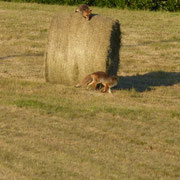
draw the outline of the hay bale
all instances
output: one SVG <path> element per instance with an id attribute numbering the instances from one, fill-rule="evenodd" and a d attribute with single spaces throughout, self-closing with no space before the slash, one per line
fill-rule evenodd
<path id="1" fill-rule="evenodd" d="M 104 71 L 111 75 L 116 75 L 118 70 L 119 64 L 120 37 L 121 37 L 120 29 L 120 25 L 118 21 L 114 21 L 109 18 L 97 15 L 93 16 L 90 21 L 85 20 L 79 13 L 66 14 L 62 14 L 62 13 L 55 16 L 52 20 L 49 32 L 48 43 L 45 55 L 45 75 L 46 81 L 70 85 L 75 84 L 80 80 L 81 80 L 88 74 L 97 71 Z"/>

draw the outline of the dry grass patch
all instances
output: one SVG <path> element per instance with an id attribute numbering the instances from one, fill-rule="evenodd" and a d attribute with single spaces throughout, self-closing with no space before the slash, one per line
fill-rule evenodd
<path id="1" fill-rule="evenodd" d="M 0 2 L 0 88 L 0 179 L 79 179 L 163 179 L 167 180 L 179 179 L 180 175 L 180 137 L 179 132 L 180 120 L 180 89 L 179 50 L 180 46 L 178 21 L 180 13 L 158 12 L 134 11 L 93 8 L 93 11 L 117 19 L 121 22 L 122 38 L 121 59 L 119 75 L 120 79 L 118 86 L 114 91 L 113 95 L 105 94 L 92 90 L 77 89 L 72 86 L 54 85 L 44 82 L 43 74 L 44 68 L 43 59 L 50 20 L 56 12 L 74 12 L 74 7 L 11 3 Z"/>

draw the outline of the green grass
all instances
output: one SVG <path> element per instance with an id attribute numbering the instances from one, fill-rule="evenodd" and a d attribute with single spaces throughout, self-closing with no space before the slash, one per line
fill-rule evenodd
<path id="1" fill-rule="evenodd" d="M 152 180 L 156 179 L 171 180 L 180 178 L 180 83 L 180 44 L 179 37 L 180 31 L 178 22 L 180 13 L 137 11 L 93 8 L 93 12 L 119 19 L 122 32 L 122 47 L 120 53 L 120 69 L 118 73 L 120 77 L 118 87 L 113 90 L 113 95 L 101 93 L 100 91 L 88 90 L 81 88 L 77 89 L 73 86 L 68 86 L 46 83 L 44 79 L 44 59 L 43 55 L 45 50 L 50 22 L 54 14 L 60 12 L 73 12 L 76 7 L 42 5 L 34 4 L 0 2 L 0 102 L 0 179 L 31 179 L 35 180 L 54 179 L 123 179 Z"/>

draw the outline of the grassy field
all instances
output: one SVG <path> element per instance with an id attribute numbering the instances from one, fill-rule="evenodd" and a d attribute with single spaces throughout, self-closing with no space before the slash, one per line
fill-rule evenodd
<path id="1" fill-rule="evenodd" d="M 75 7 L 48 5 L 26 4 L 0 2 L 0 180 L 19 180 L 23 179 L 44 180 L 94 179 L 111 180 L 115 179 L 152 180 L 171 180 L 180 179 L 180 27 L 180 13 L 137 11 L 93 8 L 94 12 L 120 20 L 122 33 L 122 47 L 120 51 L 120 69 L 118 74 L 120 78 L 118 88 L 114 89 L 113 95 L 107 94 L 92 90 L 78 89 L 73 86 L 65 86 L 46 83 L 44 79 L 44 69 L 43 58 L 47 40 L 48 30 L 51 19 L 57 12 L 74 11 Z"/>

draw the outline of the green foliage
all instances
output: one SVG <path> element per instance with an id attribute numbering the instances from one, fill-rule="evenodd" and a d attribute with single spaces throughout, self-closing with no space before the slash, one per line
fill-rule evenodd
<path id="1" fill-rule="evenodd" d="M 180 9 L 180 1 L 178 0 L 100 0 L 102 1 L 98 0 L 0 0 L 0 1 L 17 2 L 29 2 L 34 3 L 53 4 L 57 4 L 61 5 L 65 4 L 68 5 L 87 4 L 91 6 L 107 7 L 112 8 L 122 8 L 122 9 L 126 8 L 133 9 L 137 9 L 146 10 L 146 9 L 158 11 L 157 10 L 177 11 L 179 11 Z"/>

